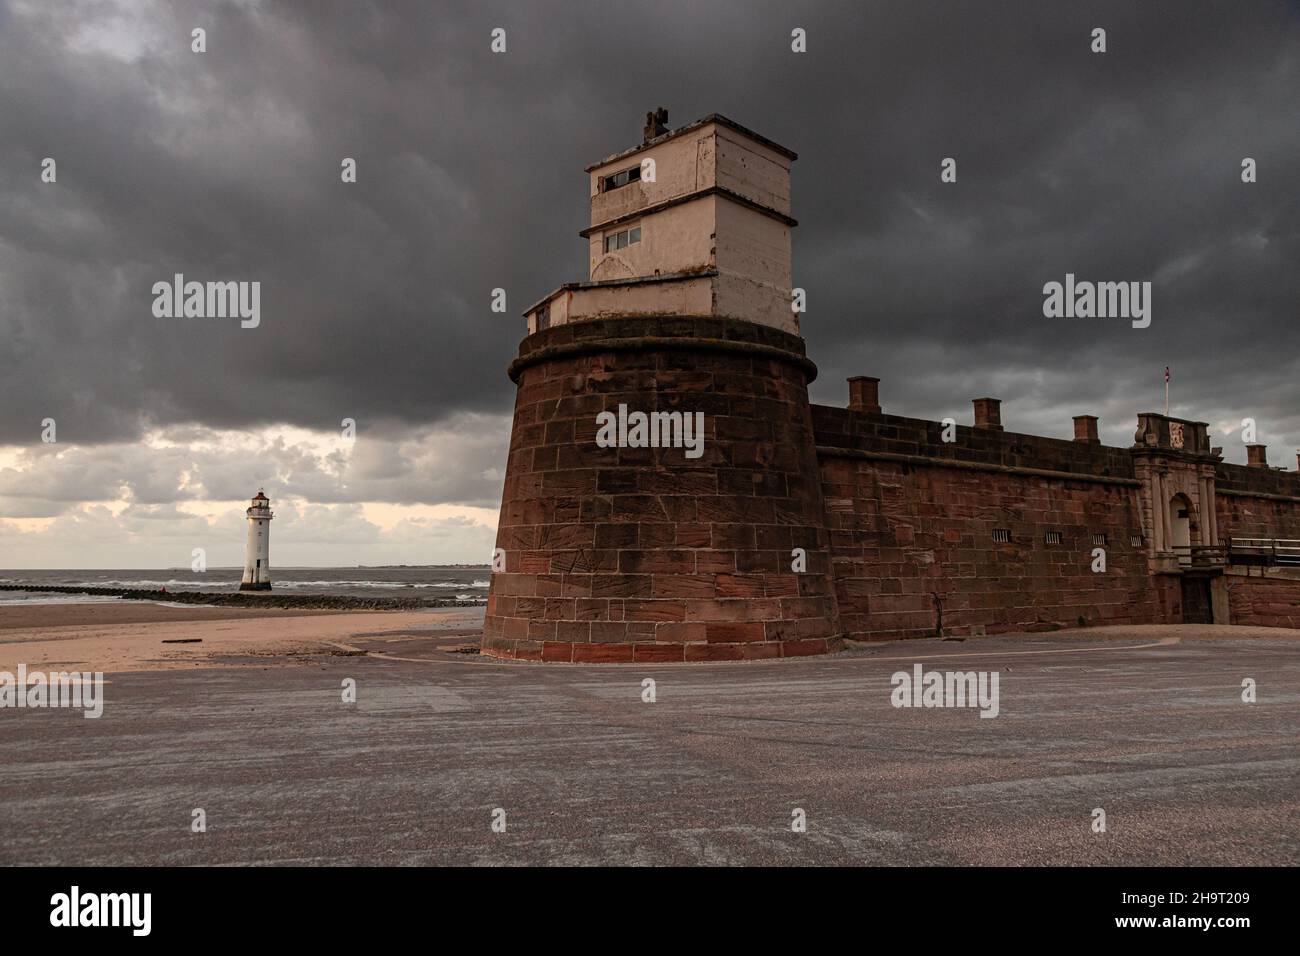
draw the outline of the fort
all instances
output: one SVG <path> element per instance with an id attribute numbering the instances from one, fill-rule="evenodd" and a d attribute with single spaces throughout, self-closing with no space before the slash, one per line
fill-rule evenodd
<path id="1" fill-rule="evenodd" d="M 847 408 L 810 404 L 807 386 L 815 377 L 792 305 L 790 171 L 797 154 L 718 114 L 670 131 L 663 110 L 648 115 L 643 144 L 590 165 L 589 279 L 561 286 L 526 311 L 527 333 L 507 373 L 518 387 L 497 540 L 505 565 L 492 576 L 481 649 L 490 656 L 538 661 L 649 662 L 763 659 L 827 653 L 853 640 L 984 634 L 1109 624 L 1216 623 L 1300 627 L 1300 473 L 1268 467 L 1263 445 L 1249 445 L 1247 466 L 1226 463 L 1204 423 L 1141 411 L 1132 447 L 1102 446 L 1095 416 L 1078 414 L 1072 441 L 1005 431 L 998 398 L 974 398 L 971 422 L 944 438 L 944 424 L 885 412 L 877 377 L 849 378 Z M 705 441 L 697 459 L 674 447 L 610 447 L 597 441 L 598 420 L 622 406 L 650 412 L 703 414 Z"/>

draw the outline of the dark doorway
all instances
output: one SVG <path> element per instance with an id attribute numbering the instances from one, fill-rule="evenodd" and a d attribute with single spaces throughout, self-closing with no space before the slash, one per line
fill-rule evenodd
<path id="1" fill-rule="evenodd" d="M 1182 578 L 1182 622 L 1192 624 L 1213 624 L 1213 615 L 1211 599 L 1210 579 L 1205 576 L 1184 574 Z"/>

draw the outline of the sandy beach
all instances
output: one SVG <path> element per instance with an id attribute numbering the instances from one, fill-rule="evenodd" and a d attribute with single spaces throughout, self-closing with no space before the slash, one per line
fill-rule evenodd
<path id="1" fill-rule="evenodd" d="M 193 606 L 178 607 L 148 602 L 109 602 L 80 604 L 25 604 L 0 606 L 0 670 L 14 671 L 20 662 L 32 669 L 89 670 L 110 673 L 229 665 L 232 657 L 259 657 L 288 663 L 293 655 L 318 651 L 341 650 L 353 637 L 420 636 L 459 627 L 475 627 L 481 622 L 481 611 L 457 608 L 390 611 L 324 611 L 285 609 L 251 609 Z"/>

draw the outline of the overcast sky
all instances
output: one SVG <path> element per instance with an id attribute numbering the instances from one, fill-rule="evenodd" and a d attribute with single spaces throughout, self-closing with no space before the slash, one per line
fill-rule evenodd
<path id="1" fill-rule="evenodd" d="M 805 4 L 737 2 L 77 2 L 0 0 L 0 567 L 151 567 L 188 565 L 191 547 L 205 546 L 214 565 L 242 562 L 242 500 L 263 484 L 276 505 L 272 565 L 484 561 L 491 549 L 514 393 L 504 371 L 522 336 L 521 310 L 561 282 L 586 278 L 587 163 L 638 143 L 646 110 L 666 106 L 672 127 L 718 111 L 798 152 L 793 174 L 795 284 L 808 290 L 802 329 L 819 372 L 813 400 L 844 405 L 847 375 L 879 375 L 885 411 L 969 423 L 971 397 L 1000 396 L 1007 430 L 1070 437 L 1072 414 L 1098 414 L 1107 444 L 1131 445 L 1137 412 L 1161 408 L 1164 365 L 1173 367 L 1173 413 L 1209 422 L 1228 461 L 1245 461 L 1238 424 L 1252 416 L 1272 462 L 1295 469 L 1300 428 L 1300 2 L 926 2 Z M 1071 272 L 1081 279 L 1152 281 L 1152 322 L 1044 318 L 1042 286 Z M 261 320 L 154 318 L 152 285 L 179 272 L 189 279 L 261 281 Z M 957 183 L 940 183 L 942 158 L 957 159 Z M 494 287 L 507 289 L 507 315 L 489 310 Z M 357 159 L 358 182 L 340 182 L 342 158 Z M 1092 28 L 1107 29 L 1107 53 L 1090 52 Z M 1242 158 L 1257 160 L 1258 183 L 1241 182 Z M 790 52 L 793 28 L 807 30 L 807 53 Z M 57 160 L 57 182 L 41 182 L 43 158 Z M 506 53 L 490 51 L 494 27 L 506 29 Z M 191 52 L 193 28 L 205 28 L 207 52 Z M 356 442 L 341 440 L 341 419 L 356 420 Z M 40 441 L 45 418 L 56 420 L 56 443 Z"/>

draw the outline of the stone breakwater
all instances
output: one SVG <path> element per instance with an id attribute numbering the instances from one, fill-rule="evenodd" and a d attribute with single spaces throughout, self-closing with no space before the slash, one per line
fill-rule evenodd
<path id="1" fill-rule="evenodd" d="M 230 607 L 315 609 L 328 610 L 386 610 L 482 606 L 485 601 L 438 598 L 378 598 L 318 595 L 288 595 L 263 592 L 218 592 L 168 591 L 118 588 L 12 584 L 0 586 L 0 591 L 13 591 L 91 595 L 117 597 L 129 600 L 162 601 L 176 603 Z"/>

